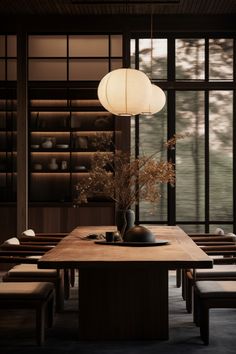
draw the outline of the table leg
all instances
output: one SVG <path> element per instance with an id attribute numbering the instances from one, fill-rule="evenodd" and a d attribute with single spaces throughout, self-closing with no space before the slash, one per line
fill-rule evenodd
<path id="1" fill-rule="evenodd" d="M 149 267 L 139 267 L 103 268 L 80 268 L 79 273 L 79 338 L 82 340 L 112 340 L 128 339 L 153 340 L 160 339 L 164 340 L 168 339 L 169 326 L 168 319 L 168 270 L 149 265 Z"/>

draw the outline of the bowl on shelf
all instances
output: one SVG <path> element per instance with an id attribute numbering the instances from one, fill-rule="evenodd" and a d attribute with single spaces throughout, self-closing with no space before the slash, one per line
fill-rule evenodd
<path id="1" fill-rule="evenodd" d="M 34 170 L 38 171 L 42 170 L 43 167 L 42 164 L 37 163 L 35 164 L 34 164 L 33 168 L 34 166 Z"/>
<path id="2" fill-rule="evenodd" d="M 69 145 L 67 144 L 58 144 L 57 143 L 56 148 L 63 149 L 68 149 L 69 147 Z"/>
<path id="3" fill-rule="evenodd" d="M 38 144 L 32 144 L 31 147 L 33 149 L 39 149 L 40 145 Z"/>
<path id="4" fill-rule="evenodd" d="M 87 170 L 86 166 L 75 166 L 74 169 L 76 171 L 86 171 Z"/>

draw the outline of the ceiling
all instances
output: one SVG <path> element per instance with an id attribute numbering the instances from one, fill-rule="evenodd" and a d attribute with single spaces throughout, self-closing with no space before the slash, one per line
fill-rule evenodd
<path id="1" fill-rule="evenodd" d="M 164 15 L 167 14 L 190 15 L 207 15 L 236 14 L 236 0 L 148 0 L 144 1 L 138 0 L 83 0 L 85 1 L 77 0 L 0 0 L 0 14 L 3 15 L 112 15 L 120 15 L 124 14 L 139 15 L 151 13 Z"/>

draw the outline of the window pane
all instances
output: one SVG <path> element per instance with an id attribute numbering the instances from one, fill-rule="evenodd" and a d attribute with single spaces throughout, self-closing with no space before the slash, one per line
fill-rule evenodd
<path id="1" fill-rule="evenodd" d="M 16 35 L 8 35 L 7 38 L 7 56 L 10 57 L 16 57 L 17 55 L 17 42 Z"/>
<path id="2" fill-rule="evenodd" d="M 176 79 L 183 80 L 200 80 L 204 79 L 204 63 L 205 39 L 176 39 Z"/>
<path id="3" fill-rule="evenodd" d="M 32 59 L 30 60 L 29 61 L 29 80 L 66 80 L 67 78 L 67 69 L 66 64 L 67 64 L 66 60 L 60 59 L 47 59 L 49 60 L 43 59 Z"/>
<path id="4" fill-rule="evenodd" d="M 183 221 L 199 221 L 204 220 L 204 135 L 204 92 L 200 91 L 178 91 L 176 94 L 176 132 L 181 134 L 190 133 L 191 135 L 177 141 L 176 154 L 176 218 L 178 222 Z"/>
<path id="5" fill-rule="evenodd" d="M 0 35 L 0 57 L 4 57 L 5 55 L 5 37 L 4 35 Z"/>
<path id="6" fill-rule="evenodd" d="M 205 227 L 204 225 L 200 225 L 196 224 L 194 225 L 178 224 L 178 226 L 182 228 L 186 233 L 204 233 L 205 231 Z"/>
<path id="7" fill-rule="evenodd" d="M 17 80 L 17 63 L 16 59 L 8 59 L 7 62 L 7 79 L 10 80 Z"/>
<path id="8" fill-rule="evenodd" d="M 107 57 L 108 55 L 108 50 L 109 44 L 108 39 L 108 35 L 78 35 L 76 36 L 70 36 L 69 39 L 69 56 L 72 57 Z"/>
<path id="9" fill-rule="evenodd" d="M 123 63 L 122 59 L 111 59 L 111 70 L 113 70 L 118 69 L 123 67 Z"/>
<path id="10" fill-rule="evenodd" d="M 6 79 L 5 76 L 5 60 L 1 60 L 0 58 L 0 80 L 4 80 Z"/>
<path id="11" fill-rule="evenodd" d="M 140 70 L 144 71 L 150 78 L 155 79 L 167 79 L 167 39 L 139 39 L 139 65 Z"/>
<path id="12" fill-rule="evenodd" d="M 131 68 L 135 68 L 135 40 L 133 39 L 131 39 L 130 44 L 130 66 Z"/>
<path id="13" fill-rule="evenodd" d="M 101 80 L 103 76 L 105 76 L 108 72 L 109 71 L 108 60 L 104 59 L 84 59 L 79 60 L 73 59 L 74 60 L 70 60 L 69 67 L 69 80 Z"/>
<path id="14" fill-rule="evenodd" d="M 166 105 L 161 111 L 149 118 L 145 116 L 140 115 L 139 121 L 140 123 L 140 133 L 139 137 L 140 141 L 140 156 L 143 152 L 147 155 L 151 155 L 157 152 L 156 157 L 159 162 L 160 159 L 167 160 L 167 153 L 164 144 L 166 142 L 167 132 L 167 107 Z M 160 188 L 161 197 L 159 201 L 154 205 L 148 202 L 140 201 L 140 219 L 143 221 L 167 221 L 167 187 L 164 183 Z"/>
<path id="15" fill-rule="evenodd" d="M 28 41 L 29 49 L 28 47 L 29 53 L 29 57 L 66 57 L 67 55 L 67 47 L 66 36 L 52 36 L 46 35 L 48 36 L 42 36 L 39 35 L 35 36 L 29 36 L 29 43 Z"/>
<path id="16" fill-rule="evenodd" d="M 233 109 L 233 95 L 232 91 L 211 91 L 209 94 L 209 141 L 210 151 L 209 150 L 210 163 L 210 220 L 233 220 L 233 191 L 232 184 L 233 162 L 232 155 L 233 151 L 232 144 Z"/>
<path id="17" fill-rule="evenodd" d="M 209 80 L 233 80 L 233 39 L 210 39 L 209 42 Z"/>
<path id="18" fill-rule="evenodd" d="M 224 234 L 231 233 L 233 232 L 233 225 L 225 224 L 222 224 L 218 225 L 210 225 L 210 233 L 215 233 L 216 228 L 221 228 L 224 232 Z"/>
<path id="19" fill-rule="evenodd" d="M 123 52 L 122 47 L 122 36 L 120 35 L 111 35 L 111 56 L 119 56 L 121 57 Z"/>

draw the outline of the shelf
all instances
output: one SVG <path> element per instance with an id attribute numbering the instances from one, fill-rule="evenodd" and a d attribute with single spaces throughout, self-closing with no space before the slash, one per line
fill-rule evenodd
<path id="1" fill-rule="evenodd" d="M 61 170 L 33 170 L 29 173 L 34 174 L 69 174 L 71 173 L 68 169 L 67 171 Z"/>
<path id="2" fill-rule="evenodd" d="M 0 153 L 1 154 L 7 154 L 12 153 L 13 154 L 17 154 L 17 151 L 15 150 L 4 149 L 3 151 L 1 148 Z"/>
<path id="3" fill-rule="evenodd" d="M 49 153 L 49 152 L 53 154 L 62 153 L 75 153 L 79 154 L 80 153 L 92 155 L 99 152 L 100 153 L 111 153 L 114 151 L 100 150 L 90 150 L 76 149 L 78 150 L 72 149 L 31 149 L 31 153 L 36 153 L 40 154 L 40 153 L 44 154 L 45 153 Z"/>
<path id="4" fill-rule="evenodd" d="M 56 128 L 58 129 L 53 128 L 49 129 L 51 128 L 45 128 L 41 129 L 43 128 L 38 128 L 38 129 L 33 127 L 29 128 L 31 129 L 31 133 L 48 133 L 46 132 L 55 133 L 68 133 L 69 128 L 62 128 L 64 129 Z"/>
<path id="5" fill-rule="evenodd" d="M 4 89 L 1 89 L 0 110 L 0 201 L 1 205 L 10 205 L 8 204 L 16 202 L 16 178 L 17 174 L 16 169 L 16 158 L 17 154 L 16 149 L 16 140 L 17 136 L 16 125 L 16 100 L 12 101 L 12 97 L 16 95 L 16 89 L 10 89 L 4 86 Z"/>
<path id="6" fill-rule="evenodd" d="M 68 148 L 66 149 L 45 149 L 41 148 L 39 149 L 35 149 L 31 148 L 31 153 L 48 153 L 46 152 L 55 153 L 59 153 L 57 152 L 61 153 L 59 152 L 68 153 L 72 151 L 72 150 Z"/>
<path id="7" fill-rule="evenodd" d="M 5 173 L 9 174 L 12 174 L 17 175 L 17 173 L 16 169 L 10 169 L 10 168 L 6 170 L 1 170 L 0 173 L 2 173 L 7 174 Z"/>
<path id="8" fill-rule="evenodd" d="M 114 154 L 115 125 L 114 116 L 110 113 L 104 110 L 97 99 L 93 99 L 95 88 L 75 91 L 66 90 L 51 92 L 45 86 L 45 92 L 43 88 L 37 93 L 37 97 L 33 97 L 33 90 L 29 88 L 29 132 L 30 136 L 29 143 L 29 161 L 31 168 L 29 172 L 30 198 L 30 202 L 50 203 L 72 201 L 74 192 L 73 187 L 81 178 L 87 178 L 91 164 L 91 158 L 98 152 L 105 154 Z M 42 147 L 43 141 L 51 140 L 53 145 L 49 148 Z M 50 163 L 52 164 L 56 163 L 60 168 L 56 170 L 49 170 Z M 102 203 L 106 204 L 108 201 L 100 198 L 96 203 Z M 58 148 L 57 145 L 68 145 L 67 148 Z M 42 166 L 42 170 L 33 169 L 37 165 Z M 82 99 L 77 99 L 75 95 L 81 94 L 82 91 Z M 85 166 L 85 170 L 76 170 L 81 166 Z M 66 170 L 60 169 L 63 164 L 67 166 Z M 48 92 L 48 100 L 45 98 Z M 34 149 L 34 145 L 39 146 Z"/>

